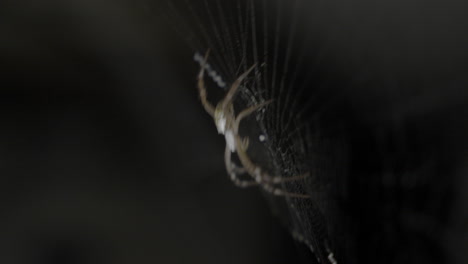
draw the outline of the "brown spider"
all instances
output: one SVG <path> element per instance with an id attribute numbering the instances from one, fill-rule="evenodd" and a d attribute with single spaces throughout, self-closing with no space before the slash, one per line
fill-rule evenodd
<path id="1" fill-rule="evenodd" d="M 207 95 L 204 80 L 204 73 L 209 52 L 207 52 L 204 59 L 201 63 L 201 69 L 198 76 L 198 88 L 202 104 L 205 109 L 213 118 L 219 134 L 224 135 L 226 140 L 225 157 L 225 163 L 227 172 L 233 182 L 239 187 L 260 186 L 266 191 L 275 195 L 302 198 L 309 198 L 308 195 L 289 192 L 274 186 L 277 184 L 293 181 L 300 180 L 308 176 L 308 173 L 297 176 L 284 178 L 279 176 L 272 177 L 259 166 L 252 162 L 247 153 L 249 143 L 248 138 L 241 138 L 238 132 L 240 122 L 246 117 L 272 102 L 272 99 L 242 110 L 236 117 L 233 105 L 233 101 L 238 90 L 242 82 L 256 66 L 255 64 L 238 77 L 231 86 L 224 98 L 214 107 L 207 99 Z M 243 167 L 238 167 L 232 162 L 231 157 L 232 153 L 236 153 Z M 242 180 L 238 178 L 237 173 L 248 173 L 254 180 Z"/>

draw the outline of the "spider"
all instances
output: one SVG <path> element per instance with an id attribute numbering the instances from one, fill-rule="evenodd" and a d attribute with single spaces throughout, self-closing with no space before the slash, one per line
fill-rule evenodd
<path id="1" fill-rule="evenodd" d="M 308 173 L 302 175 L 284 178 L 279 176 L 271 176 L 249 158 L 247 152 L 249 141 L 247 137 L 243 138 L 238 133 L 240 123 L 243 119 L 258 110 L 270 104 L 273 100 L 269 100 L 249 107 L 243 110 L 236 116 L 235 113 L 233 103 L 237 91 L 243 81 L 256 66 L 255 64 L 242 74 L 235 80 L 222 100 L 214 107 L 207 99 L 207 94 L 204 82 L 204 74 L 209 51 L 205 55 L 203 62 L 200 63 L 201 67 L 198 77 L 198 89 L 202 104 L 205 109 L 211 116 L 214 120 L 218 133 L 224 135 L 226 141 L 226 145 L 224 157 L 227 172 L 234 184 L 240 187 L 260 186 L 266 191 L 275 195 L 299 198 L 309 198 L 309 195 L 289 192 L 275 186 L 280 183 L 300 180 L 308 176 Z M 236 153 L 243 167 L 238 167 L 232 162 L 231 157 L 232 153 Z M 252 177 L 252 180 L 242 180 L 236 175 L 246 173 Z"/>

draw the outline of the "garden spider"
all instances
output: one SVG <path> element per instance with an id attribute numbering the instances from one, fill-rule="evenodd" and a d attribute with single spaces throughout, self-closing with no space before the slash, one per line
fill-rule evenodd
<path id="1" fill-rule="evenodd" d="M 203 61 L 200 62 L 201 68 L 198 77 L 198 89 L 202 104 L 205 109 L 213 118 L 219 134 L 224 135 L 226 140 L 225 157 L 225 163 L 227 172 L 233 182 L 239 187 L 260 186 L 266 191 L 279 196 L 285 196 L 299 198 L 309 198 L 308 195 L 289 192 L 279 188 L 275 187 L 275 185 L 285 182 L 300 180 L 308 176 L 308 173 L 297 176 L 284 178 L 279 176 L 272 177 L 258 166 L 252 162 L 247 153 L 248 143 L 248 138 L 241 138 L 238 132 L 240 122 L 246 117 L 272 102 L 272 99 L 242 110 L 236 118 L 233 103 L 236 93 L 242 82 L 255 67 L 255 64 L 238 77 L 231 86 L 224 98 L 215 107 L 208 102 L 206 90 L 204 82 L 204 73 L 209 52 L 207 52 Z M 243 167 L 238 167 L 232 162 L 231 157 L 232 153 L 236 153 Z M 237 173 L 248 173 L 254 180 L 242 180 L 238 178 Z"/>

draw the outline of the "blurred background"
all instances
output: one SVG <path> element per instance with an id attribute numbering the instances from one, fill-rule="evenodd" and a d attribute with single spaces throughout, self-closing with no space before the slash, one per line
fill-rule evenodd
<path id="1" fill-rule="evenodd" d="M 273 215 L 259 190 L 253 189 L 238 189 L 227 179 L 223 162 L 224 139 L 216 135 L 212 122 L 199 103 L 195 84 L 198 67 L 192 60 L 193 53 L 166 23 L 164 12 L 157 3 L 119 0 L 7 1 L 0 4 L 0 263 L 42 264 L 49 263 L 296 263 L 311 263 L 307 254 Z M 383 122 L 398 131 L 402 123 L 410 122 L 407 139 L 422 139 L 384 150 L 380 155 L 410 156 L 415 152 L 439 165 L 418 168 L 419 173 L 438 170 L 432 177 L 409 177 L 409 185 L 418 183 L 420 178 L 430 191 L 420 193 L 445 211 L 430 219 L 418 219 L 418 215 L 406 218 L 415 230 L 421 229 L 423 236 L 430 234 L 434 247 L 443 249 L 447 263 L 468 263 L 468 220 L 467 103 L 467 20 L 463 3 L 448 3 L 411 1 L 399 22 L 387 24 L 385 37 L 378 35 L 373 23 L 383 16 L 393 17 L 395 6 L 359 1 L 356 6 L 345 5 L 338 0 L 319 6 L 316 26 L 336 53 L 334 59 L 360 82 L 359 90 L 345 96 L 361 116 L 355 122 L 357 130 Z M 357 171 L 373 153 L 373 147 L 356 143 L 359 149 L 353 152 Z M 381 83 L 367 80 L 368 72 L 377 68 L 386 93 L 377 93 L 370 88 Z M 434 23 L 429 27 L 406 20 L 416 14 L 415 9 Z M 388 144 L 385 132 L 377 129 L 368 133 Z M 430 16 L 435 9 L 450 22 L 445 25 Z M 427 84 L 427 90 L 398 90 L 391 87 L 413 87 Z M 381 190 L 371 193 L 356 200 L 371 202 Z M 345 185 L 351 192 L 359 194 L 361 183 Z M 354 207 L 349 209 L 370 217 L 378 214 Z M 358 236 L 363 245 L 380 239 Z M 364 133 L 349 140 L 360 142 L 369 135 Z M 432 249 L 425 244 L 418 252 L 429 253 Z M 370 262 L 361 248 L 357 257 Z M 407 263 L 410 259 L 399 257 L 393 263 Z M 349 233 L 366 233 L 366 226 Z M 376 12 L 360 13 L 362 6 Z M 366 58 L 366 64 L 352 64 L 362 58 Z M 360 220 L 355 214 L 350 213 L 353 223 Z M 394 201 L 401 208 L 407 200 Z M 410 242 L 408 247 L 418 247 L 418 242 Z M 370 232 L 382 227 L 369 225 Z M 364 41 L 375 36 L 375 42 Z M 374 103 L 366 103 L 369 96 Z"/>

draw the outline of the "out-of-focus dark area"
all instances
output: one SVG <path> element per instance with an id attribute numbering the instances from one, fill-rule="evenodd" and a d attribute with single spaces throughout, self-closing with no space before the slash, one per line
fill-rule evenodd
<path id="1" fill-rule="evenodd" d="M 312 263 L 304 245 L 294 241 L 273 215 L 258 189 L 238 189 L 228 180 L 223 163 L 224 138 L 218 136 L 210 118 L 201 108 L 196 90 L 197 65 L 192 60 L 193 53 L 176 35 L 163 18 L 167 15 L 159 4 L 142 1 L 79 0 L 9 1 L 0 4 L 0 263 L 42 264 L 49 263 L 299 263 Z M 340 207 L 341 213 L 324 212 L 339 260 L 349 255 L 349 263 L 465 263 L 468 259 L 468 137 L 468 77 L 467 18 L 463 19 L 463 3 L 411 2 L 406 9 L 403 3 L 371 3 L 359 0 L 357 5 L 317 1 L 311 8 L 310 22 L 327 56 L 320 58 L 329 66 L 323 79 L 338 79 L 344 86 L 335 124 L 334 111 L 320 120 L 317 147 L 318 159 L 310 162 L 327 171 L 344 171 L 339 175 L 323 174 L 314 179 L 332 191 L 333 201 L 318 201 L 326 209 Z M 347 163 L 337 164 L 326 159 L 335 155 L 334 150 L 342 151 Z"/>

